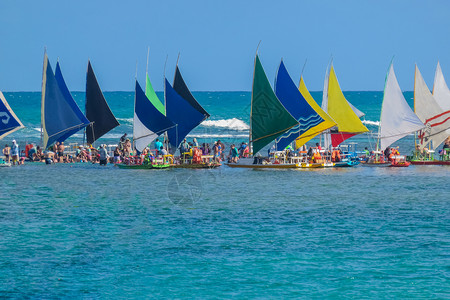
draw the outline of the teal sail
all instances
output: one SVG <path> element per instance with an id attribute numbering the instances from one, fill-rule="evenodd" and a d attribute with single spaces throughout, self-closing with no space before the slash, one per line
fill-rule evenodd
<path id="1" fill-rule="evenodd" d="M 43 134 L 43 145 L 44 149 L 52 145 L 56 142 L 62 142 L 81 129 L 89 125 L 89 121 L 83 114 L 72 97 L 65 83 L 58 62 L 54 75 L 47 56 L 45 53 L 44 61 L 41 106 L 41 123 Z"/>

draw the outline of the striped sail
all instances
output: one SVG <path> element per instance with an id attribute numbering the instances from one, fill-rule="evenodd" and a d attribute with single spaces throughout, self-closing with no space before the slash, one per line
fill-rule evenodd
<path id="1" fill-rule="evenodd" d="M 446 129 L 450 128 L 450 110 L 444 111 L 438 104 L 429 90 L 416 64 L 415 71 L 414 98 L 414 111 L 419 118 L 426 126 L 426 128 L 418 133 L 418 141 L 421 149 L 428 145 L 428 148 L 434 149 L 438 147 L 447 137 Z"/>
<path id="2" fill-rule="evenodd" d="M 383 150 L 390 146 L 391 144 L 407 135 L 423 129 L 425 126 L 417 116 L 411 109 L 406 101 L 397 81 L 394 71 L 393 65 L 391 62 L 385 85 L 384 94 L 379 127 L 380 149 Z"/>
<path id="3" fill-rule="evenodd" d="M 299 148 L 305 144 L 310 140 L 326 130 L 331 128 L 337 125 L 335 121 L 318 105 L 309 92 L 304 82 L 303 77 L 301 77 L 299 86 L 299 90 L 303 97 L 314 110 L 322 117 L 323 121 L 316 125 L 312 127 L 305 132 L 296 139 L 296 148 Z"/>
<path id="4" fill-rule="evenodd" d="M 18 118 L 13 111 L 6 100 L 2 92 L 0 90 L 0 139 L 1 139 L 10 134 L 24 127 L 20 120 Z"/>
<path id="5" fill-rule="evenodd" d="M 281 152 L 296 139 L 303 135 L 307 131 L 312 128 L 317 126 L 325 121 L 316 110 L 313 109 L 300 92 L 288 73 L 283 61 L 281 61 L 277 74 L 275 84 L 275 94 L 283 105 L 299 123 L 299 124 L 292 128 L 275 140 L 276 149 Z"/>

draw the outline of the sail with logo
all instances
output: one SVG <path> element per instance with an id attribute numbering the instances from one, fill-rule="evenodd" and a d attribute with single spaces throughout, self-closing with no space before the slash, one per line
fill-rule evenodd
<path id="1" fill-rule="evenodd" d="M 20 120 L 18 118 L 13 111 L 6 100 L 2 92 L 0 90 L 0 139 L 1 139 L 14 132 L 24 127 Z"/>

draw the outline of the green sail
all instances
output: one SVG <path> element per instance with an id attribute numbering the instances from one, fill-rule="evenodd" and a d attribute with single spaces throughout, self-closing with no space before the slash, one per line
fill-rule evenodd
<path id="1" fill-rule="evenodd" d="M 298 121 L 290 114 L 280 102 L 273 91 L 262 66 L 258 56 L 255 57 L 255 64 L 253 85 L 252 94 L 251 119 L 251 141 L 253 145 L 253 153 L 255 154 L 265 146 L 281 135 L 289 129 L 297 125 Z"/>
<path id="2" fill-rule="evenodd" d="M 166 114 L 164 104 L 160 101 L 155 92 L 153 88 L 149 79 L 148 74 L 146 76 L 146 81 L 145 94 L 146 96 L 155 107 L 160 112 L 164 115 Z"/>

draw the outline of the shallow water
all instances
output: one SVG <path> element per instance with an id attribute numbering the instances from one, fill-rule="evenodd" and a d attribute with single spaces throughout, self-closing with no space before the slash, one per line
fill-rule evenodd
<path id="1" fill-rule="evenodd" d="M 21 167 L 0 168 L 0 296 L 44 298 L 69 297 L 104 298 L 108 297 L 221 298 L 313 297 L 328 298 L 447 298 L 450 290 L 450 205 L 449 196 L 450 168 L 434 166 L 412 166 L 408 168 L 370 168 L 361 166 L 345 169 L 301 170 L 260 170 L 232 169 L 225 166 L 212 170 L 124 170 L 109 166 L 105 168 L 90 164 L 58 165 L 29 164 Z"/>

